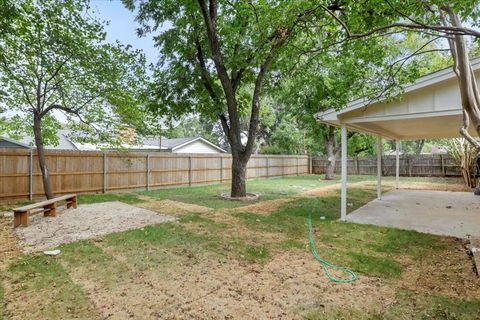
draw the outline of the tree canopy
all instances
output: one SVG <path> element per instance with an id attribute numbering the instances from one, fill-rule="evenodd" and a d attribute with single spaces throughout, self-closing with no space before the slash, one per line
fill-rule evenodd
<path id="1" fill-rule="evenodd" d="M 37 116 L 43 119 L 43 138 L 45 143 L 56 144 L 56 130 L 60 125 L 57 117 L 63 113 L 64 120 L 71 120 L 70 127 L 87 131 L 89 136 L 99 133 L 107 133 L 114 138 L 119 127 L 133 125 L 140 127 L 144 113 L 141 108 L 141 98 L 137 93 L 142 92 L 145 78 L 144 58 L 139 52 L 119 43 L 111 44 L 104 42 L 105 34 L 102 23 L 88 14 L 88 2 L 71 0 L 63 1 L 41 0 L 39 1 L 25 1 L 16 7 L 17 15 L 10 23 L 10 32 L 0 35 L 0 80 L 6 93 L 2 98 L 2 105 L 17 115 L 3 120 L 12 123 L 9 127 L 15 127 L 17 135 L 33 135 L 32 128 L 24 123 L 33 124 L 33 117 Z"/>
<path id="2" fill-rule="evenodd" d="M 0 96 L 0 104 L 11 112 L 12 116 L 2 118 L 0 129 L 15 128 L 14 133 L 18 135 L 28 134 L 34 136 L 45 192 L 48 198 L 53 197 L 49 176 L 44 154 L 44 144 L 58 144 L 57 130 L 60 126 L 59 115 L 70 121 L 70 128 L 83 131 L 82 135 L 75 135 L 76 139 L 111 141 L 120 139 L 119 130 L 127 126 L 143 127 L 147 124 L 143 116 L 142 97 L 145 75 L 144 58 L 140 53 L 120 44 L 111 44 L 104 42 L 105 35 L 102 22 L 90 15 L 87 0 L 26 0 L 12 7 L 15 14 L 8 24 L 8 32 L 0 33 L 0 82 L 3 86 L 4 94 Z"/>

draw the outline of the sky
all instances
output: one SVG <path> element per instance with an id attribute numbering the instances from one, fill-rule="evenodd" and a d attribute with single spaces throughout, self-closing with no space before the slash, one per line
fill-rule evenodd
<path id="1" fill-rule="evenodd" d="M 117 40 L 126 45 L 129 44 L 135 49 L 142 49 L 146 57 L 147 63 L 156 63 L 158 59 L 158 50 L 154 46 L 154 42 L 151 35 L 140 38 L 136 35 L 136 29 L 139 25 L 135 20 L 135 14 L 127 9 L 125 7 L 120 0 L 91 0 L 91 9 L 95 12 L 95 16 L 103 20 L 110 21 L 109 25 L 105 27 L 107 34 L 106 40 L 109 42 L 114 42 Z"/>

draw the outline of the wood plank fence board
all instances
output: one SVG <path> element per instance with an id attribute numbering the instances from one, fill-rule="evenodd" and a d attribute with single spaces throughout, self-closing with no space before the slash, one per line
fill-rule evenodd
<path id="1" fill-rule="evenodd" d="M 400 155 L 400 176 L 429 176 L 436 177 L 461 176 L 460 168 L 456 165 L 452 157 L 448 155 Z M 348 174 L 353 175 L 376 175 L 376 156 L 359 158 L 348 158 L 347 165 Z M 395 164 L 396 162 L 395 155 L 382 156 L 382 173 L 386 176 L 395 176 Z M 312 157 L 312 172 L 316 174 L 324 174 L 327 166 L 327 159 L 323 157 Z M 335 173 L 340 174 L 341 161 L 337 159 Z"/>
<path id="2" fill-rule="evenodd" d="M 55 194 L 91 192 L 97 193 L 120 190 L 137 189 L 149 189 L 157 187 L 166 187 L 215 183 L 231 181 L 231 173 L 232 159 L 230 154 L 192 154 L 125 152 L 116 152 L 46 150 L 46 158 L 53 190 Z M 38 159 L 35 151 L 20 149 L 0 148 L 0 200 L 22 199 L 43 196 L 43 189 L 41 173 L 38 164 Z M 310 160 L 308 156 L 270 155 L 252 155 L 247 167 L 247 175 L 249 179 L 264 177 L 290 176 L 309 173 L 309 166 Z"/>

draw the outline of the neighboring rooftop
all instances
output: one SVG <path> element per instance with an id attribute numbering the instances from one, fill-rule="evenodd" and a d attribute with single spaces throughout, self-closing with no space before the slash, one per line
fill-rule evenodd
<path id="1" fill-rule="evenodd" d="M 192 153 L 212 152 L 225 153 L 226 151 L 202 137 L 195 137 L 175 138 L 171 139 L 163 137 L 157 137 L 151 136 L 140 139 L 141 142 L 137 144 L 133 143 L 130 144 L 126 143 L 122 145 L 123 148 L 133 150 L 175 152 L 181 152 L 180 149 L 190 146 L 188 149 L 192 151 Z M 69 130 L 64 129 L 57 131 L 59 142 L 58 146 L 49 145 L 45 146 L 46 149 L 65 150 L 98 150 L 108 148 L 108 145 L 104 144 L 81 143 L 74 141 L 71 137 L 73 133 Z M 7 137 L 0 136 L 0 148 L 35 148 L 33 137 L 25 137 L 19 140 L 15 140 Z"/>
<path id="2" fill-rule="evenodd" d="M 57 135 L 59 139 L 59 143 L 58 146 L 48 145 L 44 147 L 48 149 L 63 150 L 79 150 L 75 143 L 70 140 L 69 135 L 72 133 L 68 130 L 62 129 L 57 131 Z M 29 148 L 34 148 L 35 146 L 34 138 L 29 136 L 25 136 L 19 140 L 8 138 L 9 137 L 0 136 L 0 147 L 6 147 Z"/>

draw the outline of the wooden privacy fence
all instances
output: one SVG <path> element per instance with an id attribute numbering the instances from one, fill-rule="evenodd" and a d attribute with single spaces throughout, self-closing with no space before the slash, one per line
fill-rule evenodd
<path id="1" fill-rule="evenodd" d="M 460 168 L 455 164 L 452 157 L 448 155 L 400 155 L 400 175 L 405 176 L 461 176 Z M 377 160 L 375 155 L 370 157 L 358 157 L 348 158 L 347 167 L 348 174 L 359 175 L 377 175 Z M 383 175 L 395 175 L 396 163 L 396 155 L 389 155 L 387 156 L 382 156 L 382 171 Z M 319 174 L 324 174 L 327 166 L 327 158 L 315 157 L 312 160 L 312 173 Z M 341 162 L 339 158 L 336 162 L 336 173 L 340 174 Z"/>
<path id="2" fill-rule="evenodd" d="M 77 151 L 61 151 L 49 150 L 45 154 L 53 191 L 57 194 L 91 192 L 105 192 L 123 189 L 148 189 L 157 187 L 176 186 L 225 182 L 231 180 L 231 167 L 232 159 L 230 154 L 186 154 L 164 153 L 144 153 Z M 16 149 L 0 148 L 0 200 L 19 198 L 30 198 L 44 195 L 41 174 L 38 163 L 36 152 L 26 149 Z M 250 160 L 247 169 L 247 178 L 272 177 L 304 174 L 309 172 L 309 156 L 263 155 L 253 155 Z"/>

